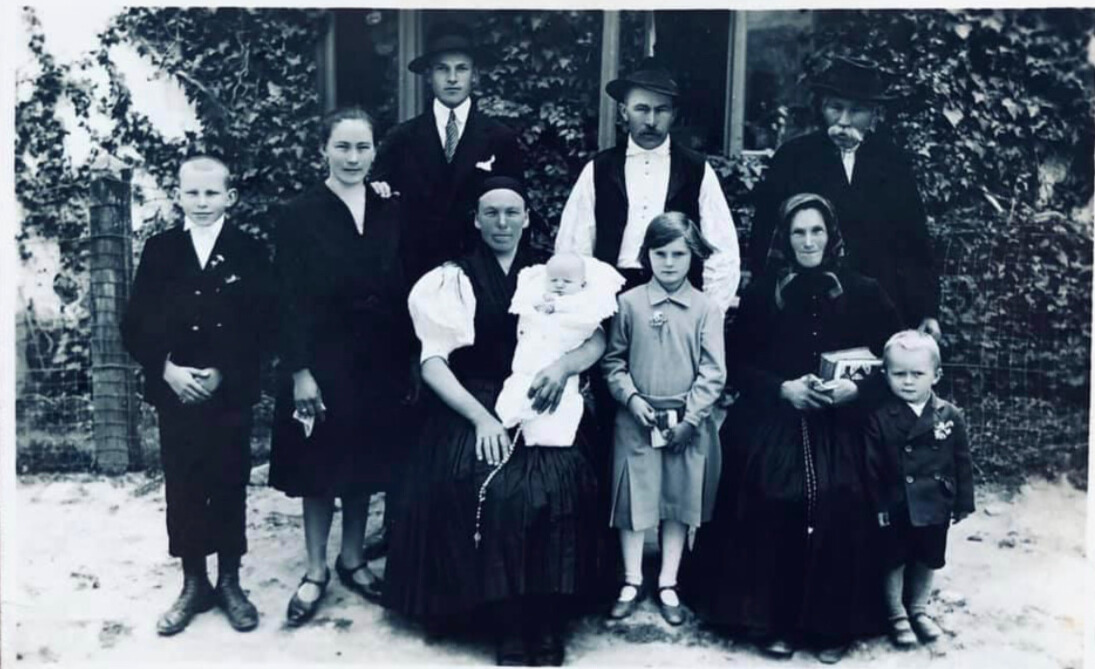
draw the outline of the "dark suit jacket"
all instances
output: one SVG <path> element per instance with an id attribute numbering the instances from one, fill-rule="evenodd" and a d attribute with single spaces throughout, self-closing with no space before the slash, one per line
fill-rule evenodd
<path id="1" fill-rule="evenodd" d="M 878 282 L 895 303 L 906 327 L 916 327 L 924 317 L 938 315 L 939 278 L 925 221 L 925 213 L 913 174 L 904 153 L 881 131 L 870 134 L 857 151 L 852 183 L 848 184 L 839 151 L 823 130 L 790 140 L 777 151 L 765 177 L 754 193 L 756 208 L 748 251 L 749 268 L 756 276 L 763 268 L 781 203 L 796 193 L 811 192 L 824 196 L 834 204 L 852 268 Z"/>
<path id="2" fill-rule="evenodd" d="M 524 168 L 516 134 L 506 126 L 478 111 L 473 101 L 464 130 L 451 163 L 446 161 L 431 106 L 426 112 L 393 128 L 382 143 L 370 177 L 371 181 L 387 181 L 402 199 L 404 224 L 402 254 L 410 283 L 446 260 L 455 259 L 471 248 L 470 241 L 473 237 L 473 214 L 482 180 L 487 176 L 500 175 L 523 178 Z"/>
<path id="3" fill-rule="evenodd" d="M 960 409 L 934 395 L 918 418 L 904 401 L 892 396 L 869 415 L 865 435 L 865 443 L 869 492 L 878 512 L 892 512 L 907 501 L 911 525 L 918 526 L 949 524 L 952 512 L 969 513 L 974 511 L 972 468 L 965 422 Z"/>
<path id="4" fill-rule="evenodd" d="M 273 280 L 267 247 L 225 221 L 204 270 L 199 263 L 190 236 L 181 225 L 154 236 L 146 242 L 133 285 L 132 294 L 121 327 L 124 346 L 145 371 L 145 400 L 159 408 L 179 405 L 175 395 L 163 379 L 163 367 L 168 354 L 176 365 L 202 368 L 215 366 L 224 377 L 211 402 L 221 407 L 247 407 L 259 398 L 260 362 L 275 327 L 273 305 Z"/>

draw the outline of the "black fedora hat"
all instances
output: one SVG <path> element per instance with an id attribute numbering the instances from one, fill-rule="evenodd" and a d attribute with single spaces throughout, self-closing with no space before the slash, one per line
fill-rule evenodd
<path id="1" fill-rule="evenodd" d="M 616 79 L 608 83 L 605 88 L 606 93 L 614 99 L 621 103 L 626 102 L 626 96 L 634 86 L 676 98 L 680 95 L 678 84 L 672 77 L 669 71 L 652 58 L 647 58 L 640 63 L 636 71 L 628 76 Z"/>
<path id="2" fill-rule="evenodd" d="M 875 63 L 867 59 L 836 56 L 829 59 L 829 65 L 810 82 L 810 87 L 816 91 L 856 100 L 881 102 L 893 100 L 899 97 L 892 91 L 892 77 Z"/>
<path id="3" fill-rule="evenodd" d="M 451 21 L 445 21 L 432 27 L 426 43 L 426 51 L 408 63 L 408 69 L 417 74 L 423 74 L 428 70 L 434 57 L 444 52 L 460 52 L 470 55 L 478 67 L 486 63 L 488 56 L 484 51 L 475 45 L 470 28 L 462 23 Z"/>

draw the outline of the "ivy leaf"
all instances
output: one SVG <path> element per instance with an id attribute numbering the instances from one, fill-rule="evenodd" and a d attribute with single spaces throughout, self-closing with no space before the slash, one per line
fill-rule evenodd
<path id="1" fill-rule="evenodd" d="M 964 113 L 960 110 L 952 107 L 948 107 L 943 109 L 943 114 L 954 128 L 965 118 Z"/>

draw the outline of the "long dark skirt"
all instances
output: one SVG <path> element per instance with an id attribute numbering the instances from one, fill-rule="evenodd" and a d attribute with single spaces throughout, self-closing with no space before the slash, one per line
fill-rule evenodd
<path id="1" fill-rule="evenodd" d="M 856 441 L 857 416 L 851 411 L 830 411 L 811 415 L 808 422 L 809 450 L 805 447 L 800 413 L 785 405 L 765 415 L 745 406 L 736 407 L 724 433 L 729 476 L 719 493 L 712 523 L 700 531 L 688 580 L 701 615 L 711 622 L 741 628 L 757 634 L 839 643 L 882 630 L 881 568 L 877 550 L 878 533 L 863 488 L 863 461 Z M 813 466 L 813 475 L 808 475 L 807 456 Z"/>
<path id="2" fill-rule="evenodd" d="M 487 603 L 496 603 L 526 595 L 580 595 L 588 589 L 594 579 L 597 560 L 597 495 L 594 475 L 581 448 L 528 447 L 520 443 L 505 466 L 491 481 L 482 509 L 478 548 L 475 541 L 477 494 L 492 467 L 475 459 L 475 428 L 430 393 L 418 446 L 406 470 L 397 507 L 392 509 L 384 605 L 411 617 L 434 619 L 448 617 Z M 464 384 L 484 406 L 492 407 L 502 384 Z"/>

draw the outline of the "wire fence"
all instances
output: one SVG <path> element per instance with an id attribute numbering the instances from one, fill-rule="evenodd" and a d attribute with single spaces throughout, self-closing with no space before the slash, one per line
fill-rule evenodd
<path id="1" fill-rule="evenodd" d="M 1048 233 L 1033 225 L 1004 236 L 982 228 L 936 235 L 936 253 L 941 262 L 944 375 L 937 391 L 966 410 L 977 469 L 982 480 L 1017 480 L 1026 475 L 1071 473 L 1078 484 L 1086 474 L 1091 318 L 1091 241 L 1081 232 L 1060 228 Z M 116 323 L 92 321 L 117 319 L 121 314 L 102 307 L 120 304 L 118 290 L 127 294 L 127 287 L 93 290 L 96 272 L 88 261 L 94 240 L 90 234 L 66 241 L 31 239 L 23 242 L 25 260 L 20 275 L 21 310 L 17 315 L 17 465 L 20 472 L 103 469 L 102 421 L 133 422 L 134 437 L 127 468 L 153 470 L 160 467 L 155 412 L 139 399 L 138 369 L 131 361 L 92 353 L 98 341 L 116 337 Z M 256 407 L 252 450 L 258 463 L 268 455 L 275 380 L 268 363 L 262 400 Z M 117 257 L 122 276 L 129 276 L 149 230 L 136 234 L 128 267 Z M 97 393 L 125 390 L 129 396 L 105 408 L 95 401 Z M 110 366 L 116 373 L 106 391 L 92 379 Z M 129 417 L 108 413 L 125 407 Z M 64 259 L 76 252 L 79 263 Z"/>

